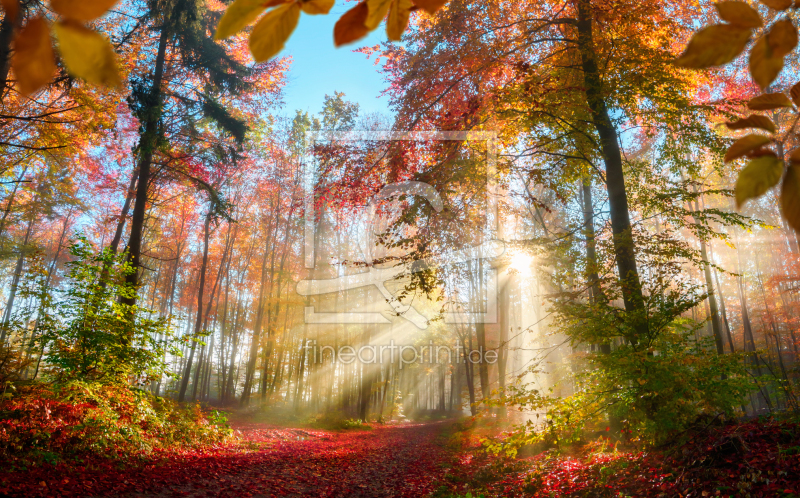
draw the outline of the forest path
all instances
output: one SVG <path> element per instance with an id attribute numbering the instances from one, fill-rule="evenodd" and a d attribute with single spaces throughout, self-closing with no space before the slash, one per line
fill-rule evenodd
<path id="1" fill-rule="evenodd" d="M 338 432 L 282 428 L 253 424 L 238 427 L 246 441 L 251 444 L 251 451 L 224 455 L 211 455 L 145 471 L 131 480 L 148 483 L 145 489 L 139 488 L 129 496 L 252 496 L 256 497 L 301 496 L 326 497 L 423 497 L 437 488 L 443 469 L 439 464 L 446 459 L 447 453 L 439 436 L 450 424 L 443 422 L 427 424 L 408 424 L 381 426 L 368 430 Z"/>

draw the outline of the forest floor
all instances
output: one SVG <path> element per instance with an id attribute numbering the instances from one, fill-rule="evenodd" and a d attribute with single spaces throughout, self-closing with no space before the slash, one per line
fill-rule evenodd
<path id="1" fill-rule="evenodd" d="M 172 497 L 176 496 L 297 497 L 431 497 L 435 498 L 478 497 L 730 497 L 734 496 L 800 498 L 800 423 L 794 420 L 763 419 L 705 429 L 692 437 L 689 443 L 654 453 L 598 442 L 575 448 L 545 450 L 531 457 L 508 459 L 488 456 L 481 450 L 480 438 L 497 427 L 475 425 L 475 421 L 377 424 L 350 430 L 328 430 L 278 426 L 245 419 L 232 423 L 241 436 L 237 442 L 203 450 L 150 455 L 137 463 L 117 460 L 61 463 L 0 473 L 0 496 L 24 497 L 81 496 Z"/>
<path id="2" fill-rule="evenodd" d="M 419 497 L 428 495 L 439 486 L 442 462 L 446 460 L 447 452 L 444 448 L 442 434 L 450 424 L 440 422 L 428 424 L 411 423 L 379 425 L 366 429 L 341 431 L 289 428 L 257 423 L 233 425 L 241 432 L 242 442 L 199 453 L 170 454 L 168 458 L 157 459 L 123 467 L 114 462 L 95 462 L 85 465 L 59 463 L 0 475 L 0 496 L 108 496 L 162 497 L 185 496 L 243 496 L 261 497 L 284 496 L 341 497 Z"/>

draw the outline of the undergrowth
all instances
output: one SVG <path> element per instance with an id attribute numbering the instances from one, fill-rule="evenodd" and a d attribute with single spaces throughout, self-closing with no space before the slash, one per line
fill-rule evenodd
<path id="1" fill-rule="evenodd" d="M 172 452 L 233 441 L 233 434 L 224 415 L 219 412 L 203 410 L 199 405 L 183 407 L 171 401 L 123 384 L 108 384 L 74 380 L 60 384 L 36 384 L 8 389 L 0 404 L 0 459 L 9 463 L 8 470 L 45 463 L 55 464 L 61 461 L 79 461 L 91 462 L 97 459 L 131 459 L 146 457 L 158 450 Z"/>

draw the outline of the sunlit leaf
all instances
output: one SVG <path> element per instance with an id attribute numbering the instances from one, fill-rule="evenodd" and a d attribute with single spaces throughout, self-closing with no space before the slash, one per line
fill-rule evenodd
<path id="1" fill-rule="evenodd" d="M 304 13 L 313 15 L 322 14 L 328 14 L 334 5 L 336 0 L 306 0 L 300 3 L 300 7 Z"/>
<path id="2" fill-rule="evenodd" d="M 750 152 L 763 146 L 771 142 L 771 138 L 764 135 L 754 134 L 750 134 L 739 139 L 731 145 L 725 155 L 724 160 L 726 163 L 746 155 Z"/>
<path id="3" fill-rule="evenodd" d="M 796 231 L 800 231 L 800 166 L 794 165 L 790 165 L 787 170 L 781 191 L 780 200 L 782 213 L 788 224 Z"/>
<path id="4" fill-rule="evenodd" d="M 707 68 L 726 64 L 741 54 L 750 38 L 751 29 L 725 24 L 709 26 L 700 30 L 694 34 L 685 51 L 675 62 L 680 66 L 697 69 Z"/>
<path id="5" fill-rule="evenodd" d="M 784 170 L 782 161 L 776 157 L 771 155 L 766 155 L 751 160 L 747 165 L 740 173 L 735 186 L 735 194 L 737 207 L 741 207 L 747 200 L 759 197 L 779 183 Z"/>
<path id="6" fill-rule="evenodd" d="M 295 3 L 282 5 L 268 12 L 254 27 L 249 39 L 249 48 L 256 62 L 263 62 L 272 58 L 282 50 L 286 42 L 297 26 L 301 10 L 299 5 Z"/>
<path id="7" fill-rule="evenodd" d="M 0 5 L 7 16 L 11 19 L 16 19 L 19 12 L 19 0 L 0 0 Z"/>
<path id="8" fill-rule="evenodd" d="M 112 46 L 104 36 L 75 22 L 69 21 L 55 23 L 54 30 L 58 43 L 60 55 L 69 73 L 90 83 L 107 86 L 118 86 L 121 82 L 116 63 L 115 53 Z"/>
<path id="9" fill-rule="evenodd" d="M 786 95 L 782 93 L 766 93 L 758 96 L 750 100 L 747 105 L 750 110 L 769 110 L 786 107 L 792 107 L 792 103 Z"/>
<path id="10" fill-rule="evenodd" d="M 369 33 L 369 28 L 365 27 L 365 22 L 369 13 L 369 9 L 366 2 L 361 2 L 353 8 L 346 12 L 337 22 L 334 28 L 334 42 L 336 47 L 356 41 L 364 37 Z"/>
<path id="11" fill-rule="evenodd" d="M 449 0 L 413 0 L 415 5 L 423 9 L 429 13 L 429 14 L 433 14 L 442 8 Z"/>
<path id="12" fill-rule="evenodd" d="M 727 122 L 725 123 L 728 129 L 735 130 L 754 128 L 762 129 L 774 133 L 776 130 L 776 126 L 769 117 L 754 114 L 742 119 L 731 122 Z"/>
<path id="13" fill-rule="evenodd" d="M 784 60 L 783 56 L 777 56 L 770 47 L 766 36 L 762 36 L 756 43 L 751 50 L 749 56 L 749 67 L 751 75 L 758 85 L 763 89 L 769 86 L 775 80 L 782 69 L 784 64 Z"/>
<path id="14" fill-rule="evenodd" d="M 390 41 L 400 41 L 403 33 L 408 26 L 411 10 L 414 6 L 410 0 L 393 0 L 392 6 L 387 21 L 387 36 Z"/>
<path id="15" fill-rule="evenodd" d="M 760 0 L 761 3 L 773 9 L 778 10 L 783 10 L 787 9 L 792 6 L 794 0 Z"/>
<path id="16" fill-rule="evenodd" d="M 99 18 L 116 4 L 119 0 L 51 0 L 50 5 L 53 10 L 64 18 L 79 21 L 90 21 Z"/>
<path id="17" fill-rule="evenodd" d="M 265 10 L 264 0 L 235 0 L 226 10 L 221 19 L 215 33 L 215 40 L 221 40 L 227 38 L 237 33 L 256 20 Z"/>
<path id="18" fill-rule="evenodd" d="M 747 28 L 757 28 L 762 26 L 762 21 L 760 16 L 756 10 L 747 3 L 740 1 L 725 1 L 714 4 L 721 18 L 728 23 Z"/>
<path id="19" fill-rule="evenodd" d="M 12 62 L 12 67 L 16 76 L 20 93 L 27 95 L 31 94 L 45 85 L 50 81 L 56 68 L 49 25 L 41 16 L 30 20 L 17 36 L 15 42 L 15 50 Z"/>
<path id="20" fill-rule="evenodd" d="M 392 0 L 366 0 L 369 11 L 367 18 L 364 25 L 371 30 L 376 29 L 387 15 L 392 2 Z"/>

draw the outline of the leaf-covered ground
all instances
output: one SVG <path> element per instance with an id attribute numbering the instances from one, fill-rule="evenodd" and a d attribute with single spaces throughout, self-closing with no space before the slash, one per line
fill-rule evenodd
<path id="1" fill-rule="evenodd" d="M 436 486 L 445 454 L 439 437 L 446 424 L 376 426 L 371 430 L 339 432 L 283 428 L 253 424 L 240 427 L 245 444 L 220 447 L 204 453 L 189 452 L 171 455 L 168 459 L 123 469 L 113 462 L 95 462 L 88 467 L 60 464 L 43 468 L 0 474 L 0 494 L 30 497 L 41 496 L 237 496 L 394 497 L 415 497 L 428 495 Z"/>
<path id="2" fill-rule="evenodd" d="M 239 424 L 240 442 L 201 451 L 165 452 L 134 465 L 113 460 L 39 467 L 0 473 L 0 495 L 30 498 L 40 496 L 110 496 L 155 497 L 194 496 L 418 497 L 446 498 L 467 496 L 500 497 L 761 497 L 800 498 L 800 424 L 766 419 L 699 431 L 688 444 L 659 452 L 615 451 L 590 445 L 579 452 L 550 450 L 533 457 L 511 460 L 489 457 L 476 451 L 477 435 L 470 431 L 453 432 L 453 423 L 378 425 L 368 430 L 334 431 L 278 427 L 262 424 Z"/>
<path id="3" fill-rule="evenodd" d="M 762 419 L 699 430 L 684 444 L 670 447 L 658 452 L 618 451 L 611 445 L 589 445 L 580 451 L 565 448 L 561 453 L 551 449 L 529 458 L 514 460 L 487 457 L 477 452 L 465 452 L 454 466 L 455 488 L 463 495 L 470 491 L 473 496 L 528 498 L 561 497 L 644 497 L 662 498 L 681 497 L 691 498 L 699 497 L 800 498 L 800 424 L 794 421 Z"/>

